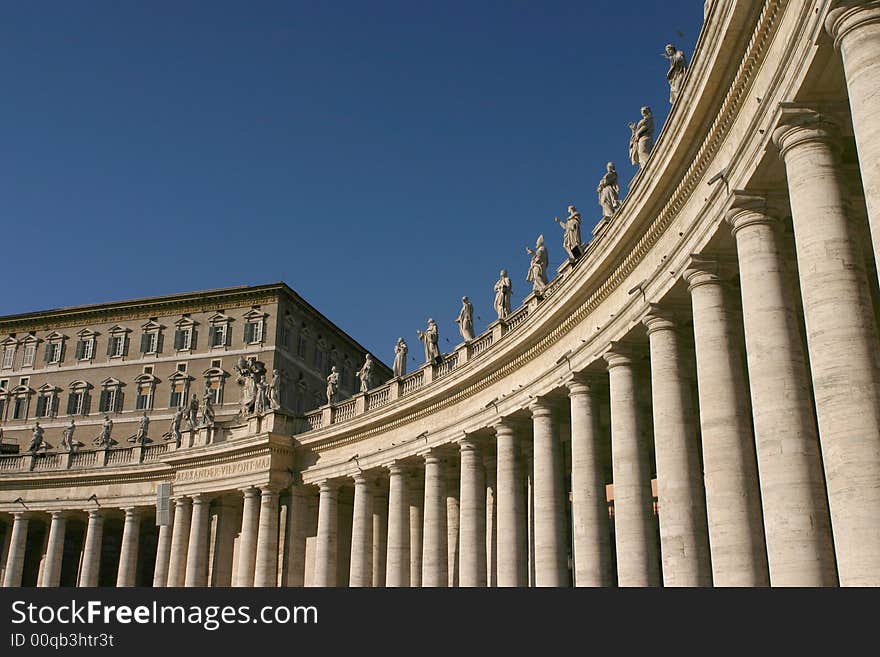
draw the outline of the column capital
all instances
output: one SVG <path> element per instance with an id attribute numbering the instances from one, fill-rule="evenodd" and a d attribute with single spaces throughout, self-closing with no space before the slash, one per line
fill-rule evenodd
<path id="1" fill-rule="evenodd" d="M 772 133 L 772 140 L 780 152 L 781 157 L 785 158 L 786 154 L 796 147 L 807 143 L 823 143 L 834 149 L 840 149 L 840 136 L 837 124 L 826 115 L 809 106 L 791 102 L 784 102 L 779 105 L 779 117 L 777 124 Z"/>
<path id="2" fill-rule="evenodd" d="M 652 303 L 648 305 L 647 311 L 642 320 L 642 324 L 646 327 L 648 335 L 660 330 L 676 330 L 679 325 L 679 320 L 676 312 L 667 306 Z"/>
<path id="3" fill-rule="evenodd" d="M 140 516 L 141 511 L 140 507 L 129 506 L 131 507 L 124 507 L 123 510 L 125 515 L 125 519 L 132 518 Z"/>
<path id="4" fill-rule="evenodd" d="M 606 361 L 608 370 L 624 365 L 632 365 L 643 356 L 641 350 L 633 344 L 629 342 L 619 341 L 611 341 L 601 357 Z"/>
<path id="5" fill-rule="evenodd" d="M 175 505 L 176 506 L 186 506 L 192 504 L 192 498 L 189 496 L 176 496 L 171 498 Z"/>
<path id="6" fill-rule="evenodd" d="M 83 510 L 88 516 L 90 520 L 95 519 L 103 519 L 103 509 L 91 508 L 93 509 L 85 509 Z"/>
<path id="7" fill-rule="evenodd" d="M 278 496 L 280 492 L 279 487 L 275 485 L 267 484 L 259 487 L 260 492 L 262 496 L 268 496 L 273 495 Z"/>
<path id="8" fill-rule="evenodd" d="M 461 452 L 468 451 L 472 451 L 478 449 L 477 441 L 474 435 L 470 433 L 462 432 L 461 436 L 454 440 L 453 442 L 458 445 Z"/>
<path id="9" fill-rule="evenodd" d="M 603 374 L 592 372 L 583 371 L 579 372 L 574 372 L 563 382 L 568 389 L 570 398 L 577 396 L 586 395 L 595 392 L 597 388 L 603 386 L 607 377 Z"/>
<path id="10" fill-rule="evenodd" d="M 547 397 L 539 396 L 531 399 L 527 406 L 527 410 L 531 413 L 532 419 L 539 417 L 551 417 L 554 410 L 554 405 Z"/>
<path id="11" fill-rule="evenodd" d="M 382 466 L 389 471 L 389 475 L 404 475 L 408 469 L 406 465 L 400 461 L 394 461 L 389 464 Z"/>
<path id="12" fill-rule="evenodd" d="M 257 487 L 250 486 L 239 489 L 242 493 L 245 498 L 250 498 L 257 497 L 260 495 L 260 491 Z"/>
<path id="13" fill-rule="evenodd" d="M 736 235 L 741 229 L 755 225 L 778 225 L 782 216 L 785 212 L 783 200 L 779 194 L 773 192 L 763 193 L 741 190 L 735 190 L 730 194 L 729 208 L 725 214 L 725 221 L 730 226 L 732 234 Z"/>
<path id="14" fill-rule="evenodd" d="M 324 479 L 318 483 L 319 490 L 319 494 L 337 494 L 340 487 L 340 481 L 333 479 Z"/>
<path id="15" fill-rule="evenodd" d="M 735 266 L 733 260 L 725 257 L 715 257 L 693 254 L 689 259 L 681 276 L 687 284 L 689 292 L 702 285 L 721 285 L 728 277 L 728 266 Z"/>
<path id="16" fill-rule="evenodd" d="M 851 32 L 865 25 L 880 22 L 880 1 L 850 0 L 833 0 L 830 10 L 826 16 L 824 24 L 825 29 L 834 41 L 834 48 L 839 49 L 841 41 Z"/>
<path id="17" fill-rule="evenodd" d="M 352 479 L 355 486 L 367 486 L 372 483 L 373 477 L 365 471 L 361 470 L 352 475 Z M 320 490 L 320 483 L 319 488 Z"/>
<path id="18" fill-rule="evenodd" d="M 503 416 L 498 418 L 488 426 L 495 431 L 496 436 L 500 433 L 514 433 L 519 428 L 523 428 L 526 422 L 525 418 L 510 416 Z"/>
<path id="19" fill-rule="evenodd" d="M 59 519 L 67 518 L 70 514 L 70 512 L 65 510 L 54 510 L 49 512 L 50 516 L 52 520 Z"/>
<path id="20" fill-rule="evenodd" d="M 431 464 L 443 464 L 445 460 L 439 449 L 435 447 L 429 450 L 423 454 L 426 465 Z"/>

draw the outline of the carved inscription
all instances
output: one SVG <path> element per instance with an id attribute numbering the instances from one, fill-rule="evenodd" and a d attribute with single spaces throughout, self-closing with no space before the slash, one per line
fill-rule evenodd
<path id="1" fill-rule="evenodd" d="M 187 482 L 213 480 L 256 471 L 269 471 L 271 464 L 271 458 L 269 455 L 246 461 L 240 461 L 224 464 L 180 471 L 176 475 L 176 482 Z"/>

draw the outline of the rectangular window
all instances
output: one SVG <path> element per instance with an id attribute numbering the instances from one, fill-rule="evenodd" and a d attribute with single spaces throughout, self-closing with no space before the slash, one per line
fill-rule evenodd
<path id="1" fill-rule="evenodd" d="M 158 345 L 158 333 L 155 332 L 151 333 L 146 333 L 142 335 L 141 350 L 142 353 L 156 353 Z"/>
<path id="2" fill-rule="evenodd" d="M 121 410 L 120 408 L 121 394 L 118 388 L 113 387 L 101 391 L 99 407 L 99 412 L 112 412 Z"/>
<path id="3" fill-rule="evenodd" d="M 298 356 L 304 359 L 306 356 L 306 341 L 304 337 L 300 336 L 298 340 L 297 351 Z"/>
<path id="4" fill-rule="evenodd" d="M 47 363 L 60 363 L 62 355 L 62 342 L 55 342 L 47 344 L 46 359 Z"/>
<path id="5" fill-rule="evenodd" d="M 143 371 L 144 374 L 152 374 L 154 369 L 152 365 L 148 365 L 150 366 L 144 366 Z"/>
<path id="6" fill-rule="evenodd" d="M 83 341 L 82 355 L 79 357 L 84 360 L 88 360 L 93 357 L 94 347 L 95 342 L 94 338 L 90 338 Z"/>
<path id="7" fill-rule="evenodd" d="M 216 405 L 222 404 L 221 395 L 221 387 L 218 382 L 214 388 L 213 384 L 210 389 L 211 393 L 211 398 L 212 402 Z"/>
<path id="8" fill-rule="evenodd" d="M 27 343 L 24 348 L 22 362 L 22 366 L 31 366 L 34 364 L 36 348 L 36 343 Z"/>
<path id="9" fill-rule="evenodd" d="M 185 373 L 187 370 L 187 365 L 186 361 L 181 363 L 177 363 L 176 370 L 178 372 Z"/>
<path id="10" fill-rule="evenodd" d="M 89 398 L 88 394 L 84 391 L 76 391 L 69 394 L 67 411 L 68 415 L 87 415 L 89 410 L 89 406 L 88 402 Z"/>
<path id="11" fill-rule="evenodd" d="M 49 401 L 49 397 L 43 396 L 37 397 L 37 402 L 35 414 L 35 417 L 45 417 L 48 415 Z"/>
<path id="12" fill-rule="evenodd" d="M 192 339 L 193 331 L 192 327 L 178 329 L 175 333 L 175 350 L 190 350 L 192 347 Z"/>
<path id="13" fill-rule="evenodd" d="M 5 413 L 6 399 L 4 398 L 0 398 L 0 421 L 6 420 L 5 419 Z"/>
<path id="14" fill-rule="evenodd" d="M 119 357 L 125 355 L 125 346 L 126 340 L 124 334 L 119 336 L 112 336 L 109 340 L 108 354 L 112 357 Z"/>
<path id="15" fill-rule="evenodd" d="M 0 381 L 0 388 L 5 389 L 7 389 L 9 384 L 9 379 L 3 379 L 1 380 Z"/>
<path id="16" fill-rule="evenodd" d="M 245 323 L 244 338 L 245 343 L 250 344 L 262 342 L 262 334 L 263 322 L 259 321 Z"/>
<path id="17" fill-rule="evenodd" d="M 285 324 L 281 326 L 280 337 L 281 343 L 284 348 L 287 349 L 289 348 L 289 335 L 290 333 L 288 328 Z"/>
<path id="18" fill-rule="evenodd" d="M 222 359 L 213 359 L 211 362 L 211 368 L 221 368 L 222 363 Z"/>
<path id="19" fill-rule="evenodd" d="M 226 338 L 227 326 L 224 324 L 211 327 L 211 347 L 226 346 Z"/>
<path id="20" fill-rule="evenodd" d="M 2 366 L 4 368 L 12 368 L 14 359 L 15 347 L 14 345 L 8 345 L 4 348 Z"/>
<path id="21" fill-rule="evenodd" d="M 152 406 L 152 386 L 146 386 L 139 389 L 136 401 L 136 410 L 149 410 Z"/>
<path id="22" fill-rule="evenodd" d="M 185 405 L 186 401 L 185 390 L 172 390 L 170 401 L 170 408 L 176 408 Z"/>
<path id="23" fill-rule="evenodd" d="M 19 384 L 19 385 L 23 386 L 27 386 L 29 383 L 29 377 L 20 377 Z"/>
<path id="24" fill-rule="evenodd" d="M 13 407 L 13 419 L 25 419 L 27 412 L 27 403 L 28 401 L 26 397 L 20 397 L 15 399 Z"/>

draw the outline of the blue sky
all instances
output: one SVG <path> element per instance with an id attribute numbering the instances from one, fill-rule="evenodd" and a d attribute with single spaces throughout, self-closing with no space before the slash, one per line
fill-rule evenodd
<path id="1" fill-rule="evenodd" d="M 659 129 L 669 109 L 663 46 L 672 40 L 690 56 L 702 22 L 702 1 L 449 2 L 90 1 L 5 3 L 0 18 L 0 215 L 3 225 L 1 314 L 237 285 L 284 281 L 388 364 L 398 335 L 408 340 L 411 356 L 422 360 L 416 333 L 430 316 L 437 320 L 445 351 L 460 341 L 455 321 L 463 294 L 474 302 L 478 333 L 492 318 L 492 287 L 502 267 L 513 279 L 515 307 L 528 291 L 526 247 L 542 232 L 547 240 L 552 272 L 563 259 L 562 230 L 552 221 L 572 202 L 583 212 L 585 236 L 600 215 L 594 190 L 608 160 L 615 161 L 624 187 L 634 172 L 627 155 L 628 122 L 639 119 L 639 106 L 652 105 Z"/>

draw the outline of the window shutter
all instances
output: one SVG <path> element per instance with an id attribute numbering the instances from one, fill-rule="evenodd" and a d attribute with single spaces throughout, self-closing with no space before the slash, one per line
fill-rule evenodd
<path id="1" fill-rule="evenodd" d="M 129 343 L 130 341 L 127 335 L 120 336 L 123 341 L 123 351 L 122 355 L 124 356 L 128 356 L 129 350 Z"/>
<path id="2" fill-rule="evenodd" d="M 231 341 L 232 333 L 231 326 L 228 322 L 225 326 L 225 346 L 231 346 Z"/>
<path id="3" fill-rule="evenodd" d="M 80 340 L 76 342 L 75 355 L 75 360 L 79 360 L 83 358 L 85 350 L 85 340 Z"/>
<path id="4" fill-rule="evenodd" d="M 149 346 L 149 334 L 143 333 L 141 337 L 140 346 L 140 352 L 145 354 L 148 350 Z"/>
<path id="5" fill-rule="evenodd" d="M 191 330 L 190 350 L 194 351 L 196 349 L 198 332 L 194 325 Z"/>
<path id="6" fill-rule="evenodd" d="M 114 355 L 114 345 L 117 338 L 111 335 L 108 339 L 107 351 L 107 355 L 110 356 Z"/>
<path id="7" fill-rule="evenodd" d="M 116 398 L 116 407 L 114 410 L 117 412 L 122 412 L 124 405 L 124 394 L 123 390 L 118 388 Z"/>
<path id="8" fill-rule="evenodd" d="M 67 411 L 67 415 L 73 415 L 76 407 L 76 403 L 77 393 L 70 393 L 68 398 Z"/>
<path id="9" fill-rule="evenodd" d="M 47 342 L 45 346 L 44 357 L 44 362 L 48 363 L 51 362 L 51 358 L 53 347 L 51 342 Z"/>
<path id="10" fill-rule="evenodd" d="M 54 417 L 57 416 L 58 412 L 59 402 L 60 400 L 56 393 L 51 398 L 51 410 L 50 414 Z"/>
<path id="11" fill-rule="evenodd" d="M 244 327 L 244 341 L 248 344 L 253 342 L 255 335 L 255 331 L 256 325 L 251 322 L 247 322 Z"/>
<path id="12" fill-rule="evenodd" d="M 90 394 L 85 391 L 81 394 L 83 395 L 82 410 L 82 415 L 87 415 L 89 414 L 91 398 Z"/>
<path id="13" fill-rule="evenodd" d="M 65 345 L 63 341 L 59 344 L 59 348 L 58 363 L 62 363 L 64 359 L 65 351 Z"/>
<path id="14" fill-rule="evenodd" d="M 216 338 L 218 327 L 216 326 L 211 326 L 209 329 L 209 346 L 212 347 L 216 345 Z"/>
<path id="15" fill-rule="evenodd" d="M 164 336 L 161 331 L 157 334 L 156 349 L 156 354 L 162 353 L 163 349 Z"/>
<path id="16" fill-rule="evenodd" d="M 109 396 L 109 391 L 105 389 L 101 390 L 99 400 L 99 412 L 105 412 L 108 410 Z"/>
<path id="17" fill-rule="evenodd" d="M 180 329 L 176 329 L 174 337 L 174 350 L 181 350 L 183 347 L 184 335 L 184 331 Z"/>
<path id="18" fill-rule="evenodd" d="M 46 413 L 45 413 L 47 397 L 41 396 L 37 399 L 36 413 L 36 417 L 44 417 Z"/>

